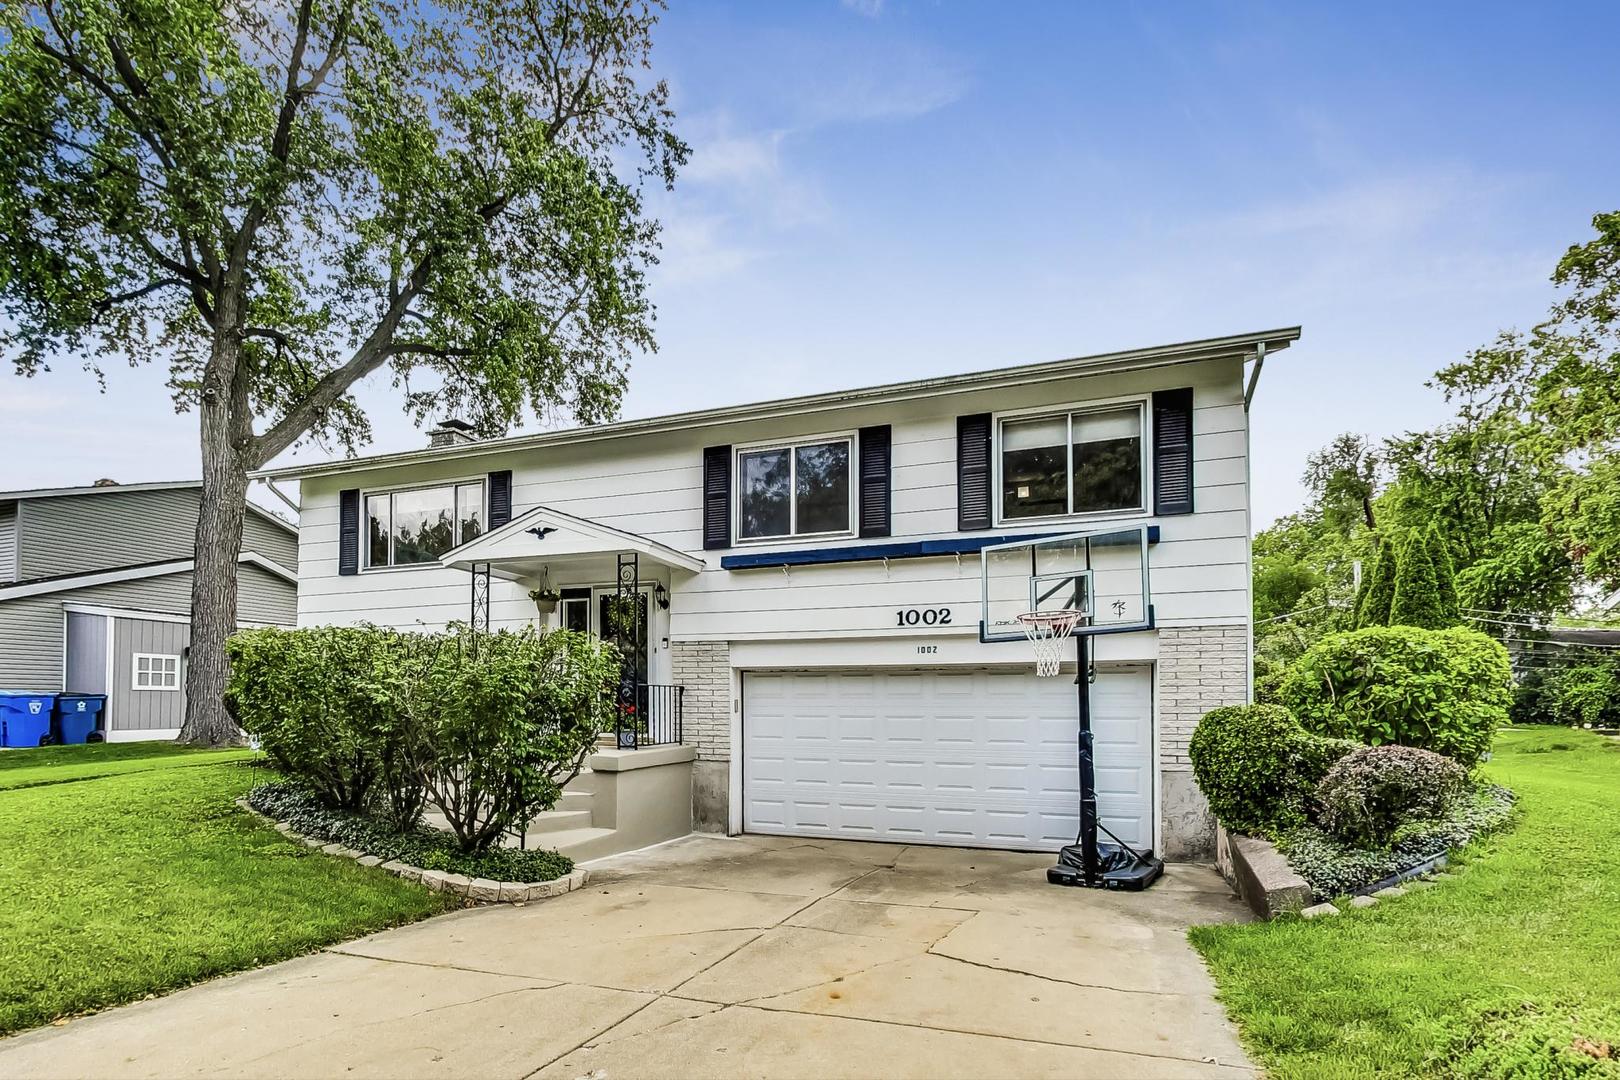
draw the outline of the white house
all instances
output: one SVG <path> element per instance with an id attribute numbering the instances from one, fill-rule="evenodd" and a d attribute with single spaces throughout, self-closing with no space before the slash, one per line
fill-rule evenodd
<path id="1" fill-rule="evenodd" d="M 270 470 L 263 477 L 301 483 L 298 624 L 369 623 L 400 627 L 559 625 L 630 638 L 637 745 L 679 742 L 691 749 L 691 822 L 701 829 L 1047 850 L 1074 841 L 1077 817 L 1074 678 L 1037 679 L 1027 643 L 984 642 L 981 548 L 1010 540 L 1136 526 L 1149 543 L 1146 628 L 1094 637 L 1093 707 L 1102 820 L 1123 839 L 1181 858 L 1208 854 L 1214 825 L 1189 773 L 1187 739 L 1204 710 L 1249 700 L 1251 624 L 1248 405 L 1265 358 L 1298 339 L 1298 327 L 482 442 L 447 424 L 422 451 Z M 609 626 L 613 611 L 628 612 L 640 630 Z M 668 747 L 624 752 L 672 760 Z"/>

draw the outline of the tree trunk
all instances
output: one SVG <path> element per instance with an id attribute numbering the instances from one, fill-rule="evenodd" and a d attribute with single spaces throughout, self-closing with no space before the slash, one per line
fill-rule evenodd
<path id="1" fill-rule="evenodd" d="M 221 746 L 238 742 L 242 736 L 234 720 L 225 712 L 223 698 L 229 674 L 223 645 L 236 626 L 238 560 L 241 548 L 247 484 L 246 447 L 240 433 L 244 422 L 238 411 L 246 405 L 230 387 L 235 380 L 239 343 L 222 334 L 216 341 L 200 401 L 202 484 L 200 510 L 195 538 L 191 615 L 190 661 L 187 668 L 185 720 L 178 741 L 198 746 Z"/>

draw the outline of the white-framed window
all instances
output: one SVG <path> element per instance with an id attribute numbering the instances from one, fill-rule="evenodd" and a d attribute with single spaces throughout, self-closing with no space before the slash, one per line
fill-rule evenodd
<path id="1" fill-rule="evenodd" d="M 363 497 L 366 522 L 365 565 L 368 569 L 436 563 L 442 554 L 482 534 L 485 527 L 484 483 L 481 479 L 369 493 Z"/>
<path id="2" fill-rule="evenodd" d="M 736 454 L 736 535 L 740 541 L 852 534 L 855 454 L 853 432 L 739 448 Z"/>
<path id="3" fill-rule="evenodd" d="M 1145 402 L 1136 401 L 1115 405 L 1069 409 L 1061 412 L 1005 417 L 999 422 L 998 459 L 1000 520 L 1007 521 L 1144 511 L 1146 507 L 1147 459 Z"/>
<path id="4" fill-rule="evenodd" d="M 132 655 L 132 689 L 140 691 L 178 691 L 180 687 L 180 656 L 172 654 L 155 654 L 137 653 Z"/>

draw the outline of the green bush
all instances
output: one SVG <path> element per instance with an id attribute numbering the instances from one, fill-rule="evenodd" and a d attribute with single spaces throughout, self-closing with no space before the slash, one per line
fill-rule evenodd
<path id="1" fill-rule="evenodd" d="M 1489 748 L 1495 729 L 1507 722 L 1511 683 L 1507 651 L 1488 636 L 1463 628 L 1432 630 L 1404 626 L 1372 627 L 1322 638 L 1292 666 L 1277 695 L 1309 732 L 1371 745 L 1399 744 L 1433 750 L 1471 767 Z"/>
<path id="2" fill-rule="evenodd" d="M 432 804 L 441 812 L 465 851 L 481 851 L 493 845 L 504 831 L 555 805 L 564 785 L 577 775 L 604 730 L 612 726 L 620 668 L 617 651 L 585 634 L 559 630 L 540 633 L 530 629 L 475 635 L 462 626 L 443 634 L 418 636 L 390 687 L 412 736 L 413 757 Z"/>
<path id="3" fill-rule="evenodd" d="M 1398 829 L 1411 823 L 1438 820 L 1467 788 L 1467 771 L 1444 755 L 1408 746 L 1388 745 L 1358 748 L 1342 757 L 1326 774 L 1316 788 L 1317 823 L 1344 843 L 1366 847 L 1387 848 Z"/>
<path id="4" fill-rule="evenodd" d="M 1407 534 L 1398 555 L 1396 576 L 1389 618 L 1389 625 L 1439 629 L 1452 624 L 1444 615 L 1438 571 L 1424 532 L 1414 529 Z"/>
<path id="5" fill-rule="evenodd" d="M 1441 626 L 1455 626 L 1462 622 L 1455 566 L 1450 551 L 1450 547 L 1437 521 L 1431 521 L 1425 536 L 1431 562 L 1435 569 L 1439 600 L 1439 608 L 1443 621 Z"/>
<path id="6" fill-rule="evenodd" d="M 396 729 L 395 714 L 388 696 L 373 676 L 395 647 L 394 635 L 373 627 L 323 627 L 291 630 L 269 628 L 239 631 L 227 641 L 230 677 L 226 695 L 226 706 L 244 731 L 255 737 L 277 768 L 287 775 L 299 778 L 330 808 L 352 811 L 365 809 L 384 770 L 382 748 Z"/>
<path id="7" fill-rule="evenodd" d="M 1219 821 L 1233 831 L 1258 835 L 1270 835 L 1303 822 L 1314 787 L 1336 758 L 1354 748 L 1354 744 L 1312 736 L 1301 728 L 1287 710 L 1274 704 L 1221 707 L 1205 714 L 1195 729 L 1188 748 L 1196 780 Z"/>
<path id="8" fill-rule="evenodd" d="M 1388 625 L 1397 569 L 1392 540 L 1382 540 L 1378 546 L 1377 553 L 1357 605 L 1355 624 L 1356 628 Z"/>

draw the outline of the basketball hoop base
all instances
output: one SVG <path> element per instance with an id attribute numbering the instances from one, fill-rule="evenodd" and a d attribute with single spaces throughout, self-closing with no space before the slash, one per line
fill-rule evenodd
<path id="1" fill-rule="evenodd" d="M 1047 870 L 1047 879 L 1050 884 L 1141 892 L 1159 878 L 1164 870 L 1164 863 L 1149 851 L 1137 852 L 1120 845 L 1097 843 L 1098 872 L 1094 879 L 1087 879 L 1082 848 L 1079 844 L 1066 846 L 1059 853 L 1058 864 Z"/>

